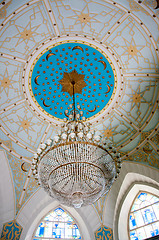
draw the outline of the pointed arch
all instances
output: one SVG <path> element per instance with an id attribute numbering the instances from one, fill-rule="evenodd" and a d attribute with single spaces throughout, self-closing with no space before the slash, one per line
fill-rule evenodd
<path id="1" fill-rule="evenodd" d="M 153 194 L 148 192 L 140 191 L 134 199 L 134 200 L 129 213 L 129 219 L 128 223 L 129 235 L 130 239 L 144 239 L 158 235 L 159 235 L 159 198 Z"/>
<path id="2" fill-rule="evenodd" d="M 80 231 L 78 226 L 75 220 L 71 215 L 71 214 L 66 211 L 61 207 L 58 207 L 46 214 L 43 218 L 38 225 L 38 226 L 35 231 L 34 234 L 33 240 L 39 239 L 37 240 L 51 239 L 55 239 L 57 238 L 62 240 L 67 239 L 82 239 Z"/>

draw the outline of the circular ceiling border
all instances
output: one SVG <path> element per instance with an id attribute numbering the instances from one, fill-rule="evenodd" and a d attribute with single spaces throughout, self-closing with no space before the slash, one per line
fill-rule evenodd
<path id="1" fill-rule="evenodd" d="M 114 73 L 114 84 L 115 82 L 114 90 L 110 99 L 103 109 L 93 116 L 86 119 L 93 123 L 94 122 L 98 122 L 99 118 L 104 118 L 105 115 L 110 113 L 111 110 L 113 110 L 119 96 L 120 92 L 121 84 L 123 84 L 121 69 L 118 64 L 118 60 L 116 59 L 115 58 L 114 54 L 110 52 L 109 48 L 100 42 L 100 43 L 95 40 L 80 36 L 64 36 L 62 37 L 54 38 L 49 41 L 42 43 L 40 47 L 35 50 L 30 56 L 24 68 L 23 80 L 23 84 L 24 92 L 26 96 L 26 98 L 29 102 L 29 106 L 33 109 L 33 111 L 37 113 L 39 117 L 41 117 L 45 120 L 50 121 L 48 122 L 57 124 L 63 120 L 56 117 L 55 117 L 47 112 L 39 105 L 34 97 L 33 93 L 31 90 L 31 78 L 33 70 L 34 67 L 39 58 L 47 51 L 53 47 L 64 43 L 81 43 L 89 46 L 92 47 L 102 53 L 108 61 Z"/>

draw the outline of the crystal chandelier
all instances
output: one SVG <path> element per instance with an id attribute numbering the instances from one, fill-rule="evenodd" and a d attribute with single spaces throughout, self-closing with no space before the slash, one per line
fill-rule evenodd
<path id="1" fill-rule="evenodd" d="M 70 109 L 65 111 L 66 119 L 65 117 L 64 122 L 61 126 L 61 129 L 58 135 L 54 136 L 53 139 L 48 139 L 45 143 L 41 144 L 34 157 L 32 164 L 33 175 L 45 191 L 52 197 L 58 200 L 63 204 L 77 208 L 90 204 L 91 204 L 97 200 L 103 195 L 107 193 L 120 172 L 121 164 L 120 155 L 108 140 L 96 134 L 95 131 L 91 131 L 89 122 L 87 122 L 79 105 L 75 106 L 75 95 L 74 91 L 76 82 L 72 79 L 70 79 L 73 89 L 73 104 L 70 105 Z"/>

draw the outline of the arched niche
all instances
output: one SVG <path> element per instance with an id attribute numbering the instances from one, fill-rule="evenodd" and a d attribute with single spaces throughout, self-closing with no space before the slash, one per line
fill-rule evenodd
<path id="1" fill-rule="evenodd" d="M 118 179 L 113 185 L 110 191 L 107 196 L 104 209 L 103 210 L 103 221 L 104 225 L 108 227 L 113 229 L 113 234 L 114 240 L 128 240 L 128 234 L 127 223 L 129 210 L 134 199 L 139 191 L 143 191 L 144 190 L 149 192 L 150 187 L 150 193 L 154 191 L 158 191 L 159 187 L 159 173 L 157 169 L 147 166 L 143 164 L 125 161 L 122 165 L 121 172 Z M 124 215 L 121 214 L 124 213 Z M 122 217 L 123 215 L 123 221 Z"/>
<path id="2" fill-rule="evenodd" d="M 62 208 L 69 214 L 72 216 L 77 223 L 79 227 L 82 236 L 83 236 L 82 240 L 93 240 L 94 238 L 94 233 L 89 226 L 89 222 L 87 225 L 87 220 L 84 218 L 79 209 L 78 211 L 73 208 L 68 207 L 63 205 L 59 205 L 59 202 L 55 200 L 50 197 L 41 189 L 40 189 L 32 196 L 22 209 L 19 214 L 17 218 L 17 220 L 21 225 L 23 227 L 23 231 L 21 235 L 21 240 L 31 240 L 34 235 L 35 230 L 37 227 L 39 223 L 44 217 L 48 213 L 52 210 L 60 206 Z"/>

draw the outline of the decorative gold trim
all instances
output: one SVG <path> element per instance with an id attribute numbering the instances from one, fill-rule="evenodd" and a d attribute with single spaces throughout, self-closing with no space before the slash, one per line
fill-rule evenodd
<path id="1" fill-rule="evenodd" d="M 65 166 L 75 164 L 82 163 L 86 164 L 91 165 L 94 167 L 98 168 L 103 174 L 104 175 L 105 175 L 103 170 L 99 167 L 92 163 L 86 162 L 68 162 L 70 163 L 63 164 L 57 167 L 53 170 L 50 172 L 49 176 L 49 178 L 51 174 L 58 169 Z"/>

